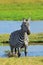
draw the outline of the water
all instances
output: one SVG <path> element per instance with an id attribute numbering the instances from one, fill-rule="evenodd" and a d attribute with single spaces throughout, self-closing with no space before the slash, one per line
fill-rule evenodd
<path id="1" fill-rule="evenodd" d="M 9 33 L 10 33 L 16 30 L 19 30 L 21 27 L 22 22 L 18 21 L 19 22 L 15 21 L 0 21 L 0 34 Z M 28 48 L 28 52 L 27 56 L 43 56 L 43 45 L 36 45 L 34 46 L 29 46 Z M 31 20 L 30 25 L 30 29 L 32 33 L 36 33 L 43 32 L 43 21 L 38 21 L 32 22 Z M 8 46 L 0 46 L 0 57 L 9 57 L 5 55 L 7 54 L 4 52 L 10 50 L 10 47 Z M 21 56 L 24 56 L 24 52 L 21 52 Z"/>
<path id="2" fill-rule="evenodd" d="M 43 56 L 43 45 L 32 45 L 28 46 L 28 51 L 27 56 Z M 0 57 L 4 58 L 7 57 L 8 57 L 5 52 L 5 51 L 9 51 L 8 50 L 10 51 L 10 48 L 9 46 L 0 46 Z M 21 55 L 21 57 L 25 56 L 24 52 L 22 50 Z"/>
<path id="3" fill-rule="evenodd" d="M 19 22 L 15 21 L 0 21 L 0 34 L 5 33 L 10 33 L 16 30 L 19 30 L 21 27 L 22 22 L 18 21 Z M 34 21 L 36 22 L 31 21 L 30 24 L 30 29 L 32 33 L 38 33 L 43 32 L 43 21 Z"/>

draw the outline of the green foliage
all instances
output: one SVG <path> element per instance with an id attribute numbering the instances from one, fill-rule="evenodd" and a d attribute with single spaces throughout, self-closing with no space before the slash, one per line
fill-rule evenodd
<path id="1" fill-rule="evenodd" d="M 27 18 L 31 17 L 32 20 L 43 20 L 43 2 L 39 3 L 19 3 L 7 4 L 0 4 L 0 20 L 22 20 L 22 18 Z"/>

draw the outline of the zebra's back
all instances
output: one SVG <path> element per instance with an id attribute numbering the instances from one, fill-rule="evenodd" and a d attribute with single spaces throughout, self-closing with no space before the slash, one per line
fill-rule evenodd
<path id="1" fill-rule="evenodd" d="M 21 30 L 17 30 L 17 31 L 11 33 L 10 38 L 10 45 L 16 47 L 14 48 L 22 47 L 24 43 L 24 39 L 22 42 L 19 38 Z"/>

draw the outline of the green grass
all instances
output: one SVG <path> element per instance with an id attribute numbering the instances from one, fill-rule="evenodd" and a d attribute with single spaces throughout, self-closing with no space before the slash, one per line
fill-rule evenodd
<path id="1" fill-rule="evenodd" d="M 37 34 L 30 34 L 29 37 L 29 44 L 33 44 L 33 43 L 37 44 L 41 44 L 39 43 L 43 44 L 43 33 L 39 33 Z M 10 42 L 9 41 L 10 34 L 0 34 L 0 45 L 4 44 L 5 45 Z"/>
<path id="2" fill-rule="evenodd" d="M 4 42 L 2 43 L 9 41 L 9 36 L 11 35 L 7 34 L 0 34 L 0 43 L 1 43 Z"/>
<path id="3" fill-rule="evenodd" d="M 14 58 L 0 58 L 0 65 L 43 65 L 43 57 L 26 57 L 16 58 L 12 57 Z"/>
<path id="4" fill-rule="evenodd" d="M 43 2 L 43 0 L 0 0 L 0 4 L 7 4 L 18 3 L 32 3 Z"/>
<path id="5" fill-rule="evenodd" d="M 22 20 L 23 18 L 27 18 L 31 17 L 32 20 L 43 20 L 43 0 L 42 2 L 30 3 L 31 2 L 23 3 L 17 3 L 5 4 L 0 4 L 0 20 Z"/>
<path id="6" fill-rule="evenodd" d="M 29 37 L 30 44 L 31 43 L 43 43 L 43 33 L 39 33 L 37 34 L 31 34 Z"/>

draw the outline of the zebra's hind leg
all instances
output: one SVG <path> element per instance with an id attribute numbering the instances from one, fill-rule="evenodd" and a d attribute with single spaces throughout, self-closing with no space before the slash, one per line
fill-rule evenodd
<path id="1" fill-rule="evenodd" d="M 27 56 L 27 46 L 25 46 L 25 56 Z"/>
<path id="2" fill-rule="evenodd" d="M 13 56 L 13 47 L 11 45 L 11 51 L 10 56 Z"/>
<path id="3" fill-rule="evenodd" d="M 19 58 L 21 54 L 20 53 L 20 48 L 18 48 L 18 56 Z"/>

